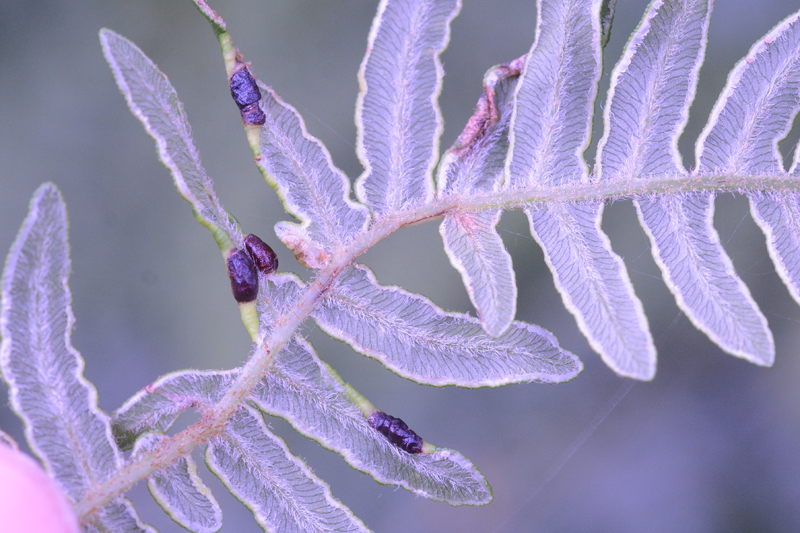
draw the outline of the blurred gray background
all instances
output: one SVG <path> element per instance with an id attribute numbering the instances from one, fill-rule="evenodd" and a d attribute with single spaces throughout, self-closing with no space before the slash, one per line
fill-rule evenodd
<path id="1" fill-rule="evenodd" d="M 586 371 L 571 383 L 555 386 L 529 384 L 479 390 L 419 386 L 400 378 L 311 327 L 306 330 L 320 355 L 378 407 L 403 419 L 429 442 L 460 450 L 479 467 L 494 489 L 494 503 L 481 508 L 455 508 L 416 497 L 402 489 L 379 485 L 275 419 L 271 427 L 331 485 L 334 494 L 377 532 L 674 531 L 800 531 L 800 410 L 799 309 L 778 278 L 744 198 L 725 194 L 717 200 L 716 225 L 737 269 L 765 313 L 775 335 L 778 356 L 773 369 L 759 368 L 721 352 L 679 312 L 656 267 L 629 200 L 608 206 L 603 224 L 616 251 L 625 259 L 639 297 L 643 300 L 659 353 L 659 370 L 653 382 L 630 385 L 607 369 L 587 345 L 556 292 L 540 252 L 519 212 L 505 214 L 500 229 L 514 260 L 519 286 L 518 319 L 546 326 L 586 364 Z M 136 42 L 167 74 L 184 103 L 204 162 L 225 206 L 246 229 L 277 245 L 272 226 L 285 217 L 275 195 L 257 174 L 227 85 L 218 45 L 208 25 L 189 1 L 0 0 L 0 251 L 9 249 L 35 187 L 50 179 L 62 190 L 69 208 L 73 267 L 71 283 L 77 323 L 72 341 L 87 360 L 86 375 L 98 388 L 101 406 L 109 412 L 163 373 L 186 368 L 231 368 L 245 361 L 251 346 L 241 322 L 216 245 L 176 193 L 166 169 L 158 163 L 153 142 L 129 112 L 100 53 L 98 29 L 112 28 Z M 210 3 L 226 19 L 234 40 L 258 76 L 303 114 L 310 131 L 326 143 L 336 163 L 353 178 L 362 172 L 354 153 L 357 74 L 377 1 L 221 0 Z M 533 1 L 466 0 L 443 58 L 446 74 L 441 101 L 446 124 L 442 147 L 449 147 L 474 109 L 485 69 L 525 54 L 534 38 L 536 9 Z M 697 98 L 682 146 L 687 165 L 693 164 L 693 145 L 731 68 L 756 40 L 798 6 L 788 0 L 730 0 L 717 2 Z M 447 262 L 435 222 L 399 231 L 363 257 L 382 282 L 425 294 L 445 308 L 473 312 L 459 277 Z M 609 73 L 646 6 L 645 0 L 619 0 L 599 100 L 604 102 Z M 225 533 L 258 531 L 253 518 L 206 472 L 202 473 L 225 509 Z M 141 482 L 131 493 L 142 517 L 165 532 L 182 530 L 157 507 Z M 22 441 L 22 430 L 0 386 L 0 427 Z M 282 269 L 303 272 L 286 249 L 277 246 Z M 598 427 L 598 421 L 620 395 L 629 390 Z M 572 452 L 568 462 L 553 476 L 553 468 Z M 781 145 L 787 154 L 795 142 L 789 140 Z"/>

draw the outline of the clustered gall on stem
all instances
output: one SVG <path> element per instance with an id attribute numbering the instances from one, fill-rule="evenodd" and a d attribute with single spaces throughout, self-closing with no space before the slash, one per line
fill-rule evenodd
<path id="1" fill-rule="evenodd" d="M 267 275 L 274 273 L 278 266 L 278 259 L 273 249 L 255 235 L 249 234 L 245 239 L 245 249 L 236 249 L 228 256 L 227 263 L 228 274 L 230 279 L 232 292 L 237 302 L 242 303 L 252 302 L 257 298 L 259 285 L 258 270 Z"/>
<path id="2" fill-rule="evenodd" d="M 227 262 L 228 274 L 230 279 L 232 292 L 234 297 L 237 302 L 242 303 L 250 302 L 256 299 L 258 292 L 258 274 L 254 262 L 248 253 L 243 250 L 236 250 L 228 256 Z"/>
<path id="3" fill-rule="evenodd" d="M 268 275 L 276 271 L 278 267 L 278 259 L 276 254 L 271 247 L 266 244 L 258 237 L 253 234 L 248 234 L 245 239 L 245 248 L 253 260 L 256 266 L 263 274 Z"/>

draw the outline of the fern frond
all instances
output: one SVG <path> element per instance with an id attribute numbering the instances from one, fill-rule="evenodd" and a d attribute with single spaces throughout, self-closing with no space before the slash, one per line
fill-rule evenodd
<path id="1" fill-rule="evenodd" d="M 358 153 L 365 170 L 355 186 L 358 197 L 379 218 L 412 205 L 427 202 L 433 197 L 433 170 L 438 160 L 438 144 L 442 129 L 442 121 L 437 99 L 441 90 L 443 71 L 439 57 L 449 41 L 449 25 L 460 9 L 460 0 L 382 0 L 371 29 L 367 51 L 359 74 L 360 90 L 357 107 Z"/>
<path id="2" fill-rule="evenodd" d="M 222 527 L 222 512 L 219 504 L 197 474 L 196 466 L 190 454 L 164 468 L 154 473 L 148 480 L 148 487 L 154 498 L 170 517 L 177 523 L 188 530 L 200 533 L 214 533 Z M 136 441 L 133 456 L 142 451 L 154 451 L 167 437 L 158 433 L 145 433 Z"/>
<path id="3" fill-rule="evenodd" d="M 632 176 L 662 174 L 685 175 L 677 144 L 687 120 L 706 46 L 711 4 L 708 0 L 687 0 L 672 2 L 654 2 L 649 8 L 613 73 L 605 116 L 605 133 L 598 149 L 600 179 L 610 181 L 629 180 Z M 654 258 L 678 304 L 694 324 L 726 351 L 760 364 L 770 365 L 774 357 L 774 344 L 765 320 L 743 283 L 736 274 L 713 226 L 713 193 L 685 193 L 634 200 L 639 218 L 651 241 Z"/>
<path id="4" fill-rule="evenodd" d="M 48 471 L 69 498 L 76 502 L 99 483 L 114 477 L 122 465 L 123 460 L 111 434 L 108 416 L 99 409 L 96 389 L 83 375 L 84 361 L 70 341 L 74 321 L 68 280 L 70 269 L 66 206 L 60 193 L 53 184 L 46 183 L 37 190 L 31 202 L 29 213 L 8 256 L 2 280 L 2 309 L 0 313 L 0 370 L 8 387 L 12 407 L 24 423 L 27 440 Z M 98 510 L 88 529 L 100 531 L 128 531 L 155 533 L 154 529 L 140 521 L 132 505 L 123 497 L 113 497 Z"/>
<path id="5" fill-rule="evenodd" d="M 381 0 L 358 77 L 357 154 L 365 169 L 354 183 L 334 165 L 328 149 L 309 133 L 298 111 L 253 77 L 222 20 L 203 0 L 194 0 L 221 42 L 229 83 L 259 170 L 281 199 L 286 213 L 299 222 L 278 222 L 275 233 L 308 271 L 306 277 L 256 268 L 239 224 L 223 207 L 201 163 L 186 113 L 167 77 L 131 42 L 107 29 L 100 34 L 103 51 L 129 107 L 156 142 L 158 154 L 198 221 L 211 231 L 227 264 L 230 282 L 255 348 L 246 364 L 234 370 L 176 372 L 162 377 L 129 399 L 110 419 L 98 409 L 95 391 L 82 375 L 83 361 L 70 344 L 71 315 L 65 205 L 53 185 L 38 190 L 6 266 L 2 288 L 0 367 L 34 450 L 68 494 L 89 531 L 150 531 L 121 494 L 142 479 L 174 521 L 197 532 L 221 528 L 220 507 L 197 475 L 190 451 L 205 445 L 207 465 L 251 511 L 263 529 L 273 531 L 367 531 L 366 527 L 267 426 L 263 417 L 276 415 L 371 478 L 450 505 L 484 505 L 493 499 L 490 487 L 478 469 L 459 452 L 430 443 L 398 418 L 382 412 L 319 357 L 301 331 L 311 318 L 323 331 L 409 380 L 434 386 L 493 387 L 522 382 L 561 383 L 572 379 L 584 369 L 581 361 L 541 327 L 516 320 L 518 274 L 497 229 L 503 210 L 523 210 L 564 302 L 591 346 L 618 375 L 649 381 L 656 374 L 656 350 L 645 313 L 624 265 L 601 228 L 605 202 L 631 196 L 667 286 L 688 318 L 723 350 L 765 367 L 775 360 L 775 343 L 765 317 L 729 259 L 713 223 L 716 193 L 744 189 L 781 279 L 800 303 L 800 144 L 791 171 L 784 170 L 777 144 L 790 130 L 800 104 L 800 12 L 790 16 L 756 44 L 733 71 L 696 145 L 697 169 L 685 169 L 678 150 L 705 53 L 712 0 L 653 0 L 612 73 L 594 170 L 586 160 L 605 45 L 613 16 L 613 0 L 539 0 L 535 41 L 527 55 L 488 70 L 476 110 L 453 146 L 439 158 L 441 59 L 461 0 Z M 431 219 L 442 219 L 439 229 L 448 258 L 461 276 L 476 315 L 448 312 L 425 297 L 380 282 L 359 257 L 396 230 Z M 200 420 L 171 436 L 176 421 L 188 410 L 199 411 Z"/>
<path id="6" fill-rule="evenodd" d="M 464 387 L 498 386 L 510 383 L 530 381 L 553 382 L 569 381 L 584 368 L 576 356 L 560 348 L 552 333 L 536 326 L 515 321 L 503 334 L 496 338 L 486 334 L 474 318 L 458 313 L 446 313 L 427 299 L 395 287 L 381 287 L 370 270 L 360 266 L 354 266 L 340 276 L 339 282 L 315 311 L 314 316 L 321 328 L 333 337 L 345 341 L 361 353 L 375 358 L 400 375 L 417 382 L 433 385 L 456 385 Z"/>
<path id="7" fill-rule="evenodd" d="M 731 73 L 710 121 L 698 145 L 699 153 L 703 154 L 703 165 L 711 169 L 742 170 L 748 173 L 783 174 L 785 170 L 777 143 L 787 135 L 800 106 L 800 13 L 795 13 L 783 21 L 753 46 L 745 58 L 739 62 Z M 800 196 L 796 193 L 785 193 L 765 191 L 748 193 L 753 217 L 765 234 L 769 253 L 781 278 L 796 301 L 800 303 L 800 229 L 798 215 Z M 791 173 L 797 175 L 797 150 Z"/>
<path id="8" fill-rule="evenodd" d="M 309 135 L 297 111 L 280 99 L 270 87 L 262 88 L 261 107 L 266 116 L 266 122 L 261 128 L 259 166 L 270 184 L 274 187 L 283 201 L 286 212 L 303 221 L 301 225 L 283 221 L 276 229 L 279 237 L 295 254 L 304 265 L 310 268 L 322 268 L 334 254 L 340 254 L 355 236 L 365 231 L 369 216 L 366 207 L 350 199 L 350 182 L 342 172 L 335 168 L 327 150 L 318 140 Z"/>
<path id="9" fill-rule="evenodd" d="M 601 69 L 601 32 L 600 9 L 603 3 L 597 0 L 542 0 L 540 4 L 536 40 L 525 62 L 525 68 L 517 88 L 506 171 L 507 187 L 514 189 L 534 189 L 543 185 L 565 185 L 589 181 L 589 172 L 583 154 L 589 143 L 594 100 Z M 622 375 L 642 379 L 652 379 L 655 373 L 655 350 L 641 303 L 635 295 L 622 260 L 612 251 L 608 237 L 601 230 L 602 203 L 591 202 L 576 204 L 552 204 L 525 208 L 532 234 L 544 251 L 546 260 L 566 306 L 575 316 L 581 330 L 609 366 Z"/>

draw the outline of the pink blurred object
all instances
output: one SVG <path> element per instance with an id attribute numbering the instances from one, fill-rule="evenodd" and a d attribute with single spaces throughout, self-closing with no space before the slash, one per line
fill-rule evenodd
<path id="1" fill-rule="evenodd" d="M 0 530 L 4 533 L 78 533 L 79 529 L 77 520 L 65 495 L 58 486 L 33 459 L 23 453 L 0 444 Z"/>

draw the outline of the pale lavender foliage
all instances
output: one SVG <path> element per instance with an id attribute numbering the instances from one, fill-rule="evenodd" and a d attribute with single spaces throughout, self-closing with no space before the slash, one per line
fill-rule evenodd
<path id="1" fill-rule="evenodd" d="M 601 228 L 604 196 L 571 196 L 576 189 L 647 181 L 787 177 L 776 143 L 787 134 L 800 107 L 800 12 L 789 17 L 757 43 L 733 71 L 696 146 L 698 168 L 687 173 L 677 150 L 705 52 L 711 0 L 653 0 L 612 75 L 594 174 L 586 161 L 604 45 L 609 35 L 608 0 L 539 0 L 535 42 L 527 55 L 489 70 L 477 110 L 454 146 L 439 158 L 441 60 L 461 0 L 381 0 L 361 68 L 357 108 L 358 154 L 365 168 L 352 191 L 350 179 L 334 165 L 325 146 L 309 134 L 299 113 L 262 83 L 247 104 L 264 111 L 265 125 L 245 124 L 259 169 L 297 222 L 280 222 L 275 233 L 313 274 L 305 281 L 295 274 L 258 272 L 256 300 L 242 301 L 242 316 L 257 316 L 256 346 L 246 366 L 228 371 L 189 370 L 165 375 L 129 399 L 110 419 L 98 407 L 95 388 L 83 378 L 83 359 L 72 346 L 66 208 L 53 184 L 39 188 L 7 261 L 2 283 L 0 367 L 32 448 L 76 505 L 100 485 L 109 491 L 104 503 L 87 512 L 85 531 L 152 532 L 115 488 L 128 449 L 131 472 L 146 472 L 154 496 L 175 521 L 193 531 L 215 531 L 222 525 L 220 508 L 198 476 L 190 456 L 157 464 L 159 454 L 206 444 L 206 464 L 251 511 L 262 528 L 271 531 L 367 531 L 366 526 L 332 495 L 330 489 L 270 431 L 262 416 L 277 415 L 378 482 L 398 485 L 418 495 L 454 505 L 483 505 L 492 500 L 491 489 L 475 466 L 461 454 L 419 438 L 412 450 L 389 440 L 367 422 L 379 410 L 320 359 L 298 330 L 312 317 L 322 330 L 409 380 L 435 386 L 494 387 L 514 382 L 567 382 L 583 370 L 582 362 L 544 328 L 515 320 L 517 288 L 512 259 L 496 229 L 504 208 L 523 208 L 564 301 L 593 349 L 620 375 L 648 381 L 656 374 L 656 351 L 647 321 L 624 265 Z M 640 222 L 652 241 L 654 256 L 682 311 L 722 349 L 761 365 L 772 365 L 775 348 L 769 326 L 727 257 L 713 226 L 714 190 L 687 187 L 676 193 L 635 197 Z M 198 220 L 211 231 L 226 259 L 244 246 L 238 223 L 223 209 L 202 166 L 186 114 L 166 76 L 133 43 L 109 30 L 101 31 L 102 48 L 129 107 L 156 142 L 159 155 Z M 447 256 L 461 275 L 477 315 L 448 312 L 423 296 L 382 284 L 357 258 L 393 230 L 437 216 Z M 766 235 L 769 252 L 790 292 L 800 303 L 800 193 L 781 190 L 749 191 L 752 213 Z M 183 413 L 195 409 L 211 430 L 189 444 L 167 436 Z M 204 2 L 196 1 L 228 52 L 233 49 L 224 23 Z M 800 144 L 789 175 L 800 176 Z"/>

